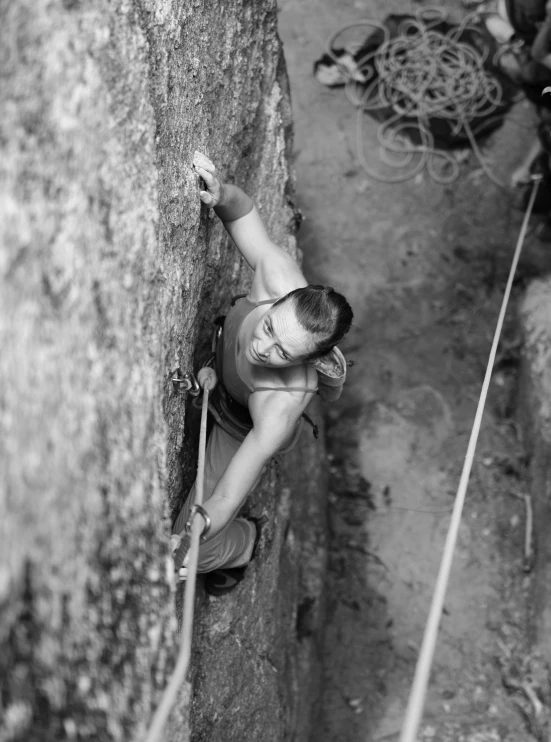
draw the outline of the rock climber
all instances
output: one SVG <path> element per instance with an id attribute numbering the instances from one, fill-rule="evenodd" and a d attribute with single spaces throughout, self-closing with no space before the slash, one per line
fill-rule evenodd
<path id="1" fill-rule="evenodd" d="M 233 589 L 243 578 L 259 536 L 257 523 L 237 515 L 248 494 L 257 482 L 267 462 L 277 453 L 283 453 L 296 443 L 302 427 L 305 410 L 318 390 L 322 398 L 334 399 L 339 395 L 346 373 L 346 363 L 336 345 L 349 330 L 353 315 L 347 300 L 331 287 L 309 285 L 296 261 L 272 241 L 251 198 L 235 185 L 219 182 L 214 164 L 203 154 L 195 153 L 193 167 L 207 187 L 199 193 L 202 203 L 213 208 L 254 273 L 249 293 L 235 302 L 225 319 L 216 352 L 216 371 L 207 367 L 198 373 L 200 385 L 219 383 L 214 393 L 212 410 L 215 420 L 207 443 L 204 480 L 204 505 L 195 509 L 204 522 L 198 560 L 198 572 L 207 573 L 204 585 L 210 594 L 221 595 Z M 173 550 L 180 579 L 186 579 L 186 560 L 181 549 L 195 497 L 195 484 L 173 526 Z"/>

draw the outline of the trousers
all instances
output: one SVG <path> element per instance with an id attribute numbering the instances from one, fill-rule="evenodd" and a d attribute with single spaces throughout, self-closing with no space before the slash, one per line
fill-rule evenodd
<path id="1" fill-rule="evenodd" d="M 235 517 L 219 533 L 200 544 L 198 560 L 198 572 L 203 573 L 224 567 L 229 568 L 244 566 L 250 561 L 256 537 L 256 526 L 252 521 Z M 217 484 L 241 443 L 231 436 L 215 422 L 207 443 L 205 458 L 204 489 L 203 501 L 208 502 Z M 195 482 L 173 525 L 172 533 L 179 536 L 184 529 L 195 498 L 196 484 Z"/>

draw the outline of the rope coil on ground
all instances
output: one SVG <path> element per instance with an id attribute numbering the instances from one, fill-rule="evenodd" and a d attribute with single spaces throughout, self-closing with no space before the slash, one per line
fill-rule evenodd
<path id="1" fill-rule="evenodd" d="M 203 527 L 200 519 L 195 516 L 192 521 L 191 538 L 186 585 L 184 597 L 180 648 L 175 668 L 152 720 L 145 742 L 160 742 L 164 739 L 162 735 L 167 719 L 176 699 L 179 690 L 188 672 L 191 650 L 194 613 L 195 589 L 196 585 L 199 543 Z M 194 504 L 199 505 L 203 503 L 205 461 L 209 387 L 205 384 L 202 405 L 199 444 L 198 466 L 196 482 L 196 495 Z"/>
<path id="2" fill-rule="evenodd" d="M 439 8 L 419 10 L 415 17 L 400 22 L 397 35 L 391 38 L 389 30 L 381 22 L 366 20 L 344 26 L 331 36 L 327 44 L 327 52 L 347 79 L 345 90 L 348 98 L 357 108 L 357 152 L 361 165 L 370 177 L 386 183 L 403 182 L 415 176 L 426 166 L 431 177 L 438 183 L 449 184 L 459 176 L 459 166 L 452 153 L 437 148 L 429 125 L 431 118 L 447 122 L 452 137 L 466 136 L 485 173 L 500 187 L 506 187 L 492 172 L 485 161 L 476 141 L 476 135 L 491 124 L 489 119 L 473 130 L 476 120 L 498 111 L 505 101 L 501 83 L 484 66 L 487 56 L 459 38 L 466 29 L 480 34 L 480 29 L 471 23 L 476 14 L 471 14 L 445 34 L 433 28 L 446 19 L 446 13 Z M 341 64 L 334 50 L 336 39 L 346 31 L 359 26 L 366 26 L 382 32 L 383 39 L 379 46 L 356 61 L 357 70 L 365 77 L 362 82 Z M 366 160 L 363 143 L 363 113 L 390 110 L 395 114 L 378 127 L 381 160 L 390 167 L 409 170 L 395 175 L 387 175 L 373 169 Z M 414 129 L 421 140 L 420 145 L 409 141 L 406 134 Z"/>
<path id="3" fill-rule="evenodd" d="M 473 462 L 485 404 L 503 324 L 515 274 L 540 180 L 538 178 L 534 183 L 517 242 L 492 344 L 488 363 L 471 433 L 444 548 L 443 555 L 435 587 L 425 630 L 400 738 L 400 742 L 416 742 L 419 726 L 421 721 L 440 622 L 450 574 L 452 561 L 460 525 L 467 487 Z"/>

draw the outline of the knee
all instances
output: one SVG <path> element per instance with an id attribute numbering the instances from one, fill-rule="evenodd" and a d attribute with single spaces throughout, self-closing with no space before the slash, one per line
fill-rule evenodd
<path id="1" fill-rule="evenodd" d="M 198 557 L 198 565 L 197 569 L 198 573 L 206 573 L 218 569 L 224 565 L 224 558 L 220 550 L 213 550 L 205 548 L 209 545 L 207 544 L 201 546 Z"/>
<path id="2" fill-rule="evenodd" d="M 234 520 L 221 532 L 211 539 L 200 545 L 198 559 L 198 572 L 203 573 L 226 567 L 244 566 L 250 561 L 256 539 L 256 527 L 253 522 L 241 519 Z"/>

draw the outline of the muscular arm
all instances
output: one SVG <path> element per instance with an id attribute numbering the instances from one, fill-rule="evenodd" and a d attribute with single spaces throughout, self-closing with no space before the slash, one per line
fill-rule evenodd
<path id="1" fill-rule="evenodd" d="M 215 535 L 232 519 L 243 503 L 261 473 L 264 466 L 269 460 L 289 439 L 293 433 L 298 420 L 313 395 L 304 393 L 258 392 L 251 395 L 250 408 L 254 426 L 230 462 L 216 486 L 212 495 L 204 506 L 211 519 L 210 535 Z"/>
<path id="2" fill-rule="evenodd" d="M 215 166 L 206 156 L 196 152 L 194 166 L 197 173 L 203 178 L 208 190 L 200 192 L 201 200 L 207 205 L 212 207 L 223 222 L 226 229 L 255 274 L 251 291 L 251 295 L 257 300 L 281 296 L 296 288 L 306 286 L 307 282 L 295 260 L 271 240 L 259 213 L 250 197 L 237 186 L 230 184 L 221 184 L 218 179 Z"/>
<path id="3" fill-rule="evenodd" d="M 224 222 L 224 226 L 232 238 L 252 269 L 256 271 L 262 261 L 276 260 L 286 256 L 283 250 L 273 242 L 269 236 L 258 211 L 253 203 L 251 210 L 246 214 L 234 220 Z"/>
<path id="4" fill-rule="evenodd" d="M 280 297 L 295 289 L 306 286 L 307 282 L 298 265 L 294 259 L 272 241 L 255 206 L 249 213 L 242 217 L 224 224 L 226 229 L 254 272 L 253 280 L 249 296 L 254 300 Z"/>

